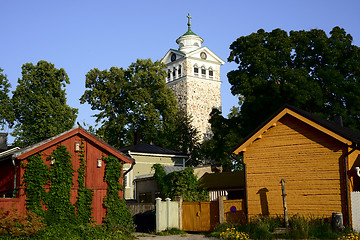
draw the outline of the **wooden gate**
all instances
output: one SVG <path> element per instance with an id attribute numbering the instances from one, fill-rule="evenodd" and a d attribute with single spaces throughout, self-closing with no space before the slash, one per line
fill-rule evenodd
<path id="1" fill-rule="evenodd" d="M 184 231 L 213 231 L 216 225 L 219 224 L 219 206 L 218 202 L 212 201 L 214 202 L 183 202 L 182 209 L 183 213 L 182 222 L 182 227 Z"/>

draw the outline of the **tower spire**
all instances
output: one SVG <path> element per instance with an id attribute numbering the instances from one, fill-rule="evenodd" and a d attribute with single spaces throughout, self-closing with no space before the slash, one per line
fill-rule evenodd
<path id="1" fill-rule="evenodd" d="M 191 18 L 190 14 L 189 12 L 187 16 L 188 20 L 187 26 L 188 24 L 188 30 L 192 29 L 191 28 L 191 20 L 192 16 Z"/>

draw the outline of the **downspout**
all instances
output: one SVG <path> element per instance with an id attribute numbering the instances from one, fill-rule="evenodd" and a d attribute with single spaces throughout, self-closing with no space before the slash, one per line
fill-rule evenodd
<path id="1" fill-rule="evenodd" d="M 131 164 L 131 167 L 126 171 L 125 172 L 124 174 L 123 172 L 123 176 L 127 175 L 127 173 L 128 173 L 132 170 L 134 165 L 136 164 L 135 160 L 132 156 L 130 151 L 128 151 L 128 155 L 133 159 L 133 164 Z"/>
<path id="2" fill-rule="evenodd" d="M 243 165 L 244 177 L 244 193 L 245 197 L 244 195 L 246 205 L 245 209 L 246 223 L 248 223 L 248 202 L 247 185 L 247 178 L 246 169 L 246 165 L 243 160 L 241 160 L 237 159 L 235 154 L 233 153 L 229 156 L 231 156 L 233 160 L 238 161 Z"/>
<path id="3" fill-rule="evenodd" d="M 346 193 L 347 212 L 348 223 L 350 226 L 350 210 L 349 195 L 348 178 L 348 166 L 347 168 L 348 162 L 348 156 L 356 150 L 358 149 L 358 148 L 357 144 L 352 144 L 354 145 L 353 147 L 351 146 L 349 147 L 352 147 L 352 150 L 345 154 L 344 159 L 345 175 Z"/>
<path id="4" fill-rule="evenodd" d="M 12 157 L 12 163 L 14 167 L 14 187 L 13 196 L 11 197 L 15 198 L 16 196 L 15 197 L 16 190 L 15 192 L 16 188 L 17 176 L 17 172 L 16 167 L 15 158 Z"/>
<path id="5" fill-rule="evenodd" d="M 123 178 L 131 171 L 136 163 L 134 158 L 132 156 L 130 151 L 129 149 L 128 154 L 132 159 L 133 160 L 133 164 L 131 164 L 131 166 L 128 170 L 123 173 Z M 123 199 L 125 199 L 125 190 L 124 188 L 123 195 Z"/>

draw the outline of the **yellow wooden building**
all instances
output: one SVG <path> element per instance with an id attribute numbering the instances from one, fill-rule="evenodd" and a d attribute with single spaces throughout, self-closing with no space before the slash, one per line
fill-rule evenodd
<path id="1" fill-rule="evenodd" d="M 249 218 L 255 215 L 284 215 L 282 192 L 280 181 L 284 178 L 285 182 L 287 206 L 289 215 L 297 214 L 316 216 L 331 217 L 332 213 L 343 213 L 344 224 L 352 223 L 352 215 L 351 196 L 353 191 L 360 191 L 360 176 L 358 168 L 360 164 L 359 150 L 360 142 L 360 133 L 351 130 L 333 122 L 327 121 L 319 117 L 289 105 L 285 105 L 239 144 L 233 152 L 238 155 L 242 155 L 245 168 L 247 212 Z"/>

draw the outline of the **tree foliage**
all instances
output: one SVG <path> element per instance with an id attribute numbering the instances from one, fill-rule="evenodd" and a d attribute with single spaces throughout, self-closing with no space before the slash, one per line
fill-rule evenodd
<path id="1" fill-rule="evenodd" d="M 201 146 L 199 140 L 199 132 L 192 124 L 192 117 L 185 112 L 179 109 L 174 117 L 174 123 L 171 129 L 171 131 L 167 131 L 167 136 L 161 139 L 161 146 L 180 152 L 184 153 L 189 155 L 189 159 L 186 161 L 187 166 L 195 166 L 199 165 L 201 161 L 203 156 L 200 148 Z"/>
<path id="2" fill-rule="evenodd" d="M 11 86 L 7 78 L 7 75 L 3 73 L 3 69 L 0 68 L 0 126 L 2 130 L 6 125 L 12 126 L 14 119 L 14 113 L 12 109 L 11 98 L 10 100 L 9 94 L 10 90 L 9 89 Z"/>
<path id="3" fill-rule="evenodd" d="M 153 62 L 149 59 L 146 60 L 138 60 L 130 65 L 127 69 L 112 67 L 108 70 L 101 71 L 95 68 L 89 71 L 86 75 L 86 88 L 88 88 L 81 98 L 81 103 L 89 103 L 92 109 L 100 111 L 100 113 L 96 114 L 97 122 L 101 122 L 101 126 L 99 130 L 104 139 L 110 144 L 116 147 L 120 147 L 134 143 L 134 139 L 135 133 L 141 133 L 141 137 L 144 142 L 152 142 L 156 143 L 166 136 L 166 132 L 171 131 L 174 123 L 174 117 L 177 111 L 177 105 L 174 93 L 165 85 L 165 65 L 157 61 Z"/>
<path id="4" fill-rule="evenodd" d="M 165 172 L 160 164 L 154 164 L 152 168 L 155 170 L 154 177 L 160 189 L 162 197 L 165 198 L 175 199 L 178 196 L 182 196 L 184 201 L 207 201 L 209 197 L 208 191 L 200 186 L 197 178 L 194 174 L 193 167 L 188 167 L 184 170 L 170 173 L 166 175 Z"/>
<path id="5" fill-rule="evenodd" d="M 69 107 L 66 103 L 65 85 L 70 83 L 67 75 L 64 69 L 56 69 L 53 64 L 43 61 L 39 61 L 36 66 L 31 63 L 27 63 L 22 66 L 22 78 L 18 80 L 18 84 L 13 94 L 12 100 L 16 122 L 15 123 L 14 131 L 12 135 L 16 137 L 14 144 L 23 147 L 43 140 L 70 129 L 74 126 L 77 114 L 77 109 Z"/>
<path id="6" fill-rule="evenodd" d="M 233 107 L 228 117 L 228 118 L 223 117 L 221 111 L 217 109 L 213 109 L 210 115 L 210 119 L 211 129 L 213 133 L 213 138 L 208 140 L 204 141 L 201 147 L 201 150 L 204 154 L 206 158 L 221 164 L 223 168 L 223 171 L 230 171 L 235 169 L 239 169 L 239 163 L 232 160 L 231 153 L 234 147 L 240 142 L 242 138 L 241 134 L 242 130 L 238 120 L 239 116 L 238 108 Z"/>
<path id="7" fill-rule="evenodd" d="M 314 29 L 309 31 L 291 31 L 289 34 L 285 31 L 278 29 L 268 32 L 261 29 L 255 33 L 237 39 L 230 46 L 231 51 L 228 61 L 237 63 L 239 68 L 228 73 L 228 78 L 231 85 L 232 94 L 239 96 L 241 107 L 241 113 L 239 117 L 243 130 L 243 135 L 247 134 L 285 103 L 290 104 L 305 110 L 319 115 L 326 119 L 330 119 L 335 115 L 343 115 L 344 124 L 352 128 L 360 130 L 360 52 L 359 47 L 352 45 L 352 37 L 341 28 L 335 26 L 328 37 L 323 30 Z"/>

